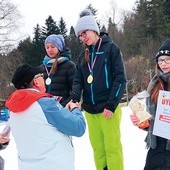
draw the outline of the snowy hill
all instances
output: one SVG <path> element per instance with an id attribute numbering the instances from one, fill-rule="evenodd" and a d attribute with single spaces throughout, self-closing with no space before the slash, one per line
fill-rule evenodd
<path id="1" fill-rule="evenodd" d="M 134 126 L 133 125 L 130 120 L 130 117 L 131 111 L 129 107 L 122 107 L 122 120 L 121 124 L 122 140 L 124 159 L 125 170 L 142 170 L 145 163 L 146 152 L 144 138 L 145 140 L 146 132 L 143 131 Z M 74 137 L 73 139 L 73 143 L 75 148 L 75 164 L 76 170 L 95 170 L 95 167 L 93 159 L 93 154 L 89 140 L 88 135 L 88 131 L 86 131 L 86 132 L 82 137 L 78 138 Z M 1 155 L 5 160 L 5 170 L 18 170 L 17 165 L 17 152 L 13 138 L 11 137 L 11 141 L 9 145 L 5 150 L 1 151 Z"/>

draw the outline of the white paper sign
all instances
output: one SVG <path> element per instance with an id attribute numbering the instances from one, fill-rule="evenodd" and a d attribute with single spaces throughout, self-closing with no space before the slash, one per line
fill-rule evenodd
<path id="1" fill-rule="evenodd" d="M 168 139 L 170 139 L 170 93 L 169 91 L 165 91 L 161 90 L 159 92 L 157 108 L 156 113 L 154 125 L 153 132 L 154 135 L 162 137 Z"/>

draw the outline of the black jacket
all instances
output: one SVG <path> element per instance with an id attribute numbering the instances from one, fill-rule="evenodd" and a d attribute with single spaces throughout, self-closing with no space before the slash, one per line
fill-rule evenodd
<path id="1" fill-rule="evenodd" d="M 48 87 L 46 84 L 47 93 L 50 85 L 50 93 L 49 91 L 49 93 L 55 96 L 61 96 L 62 98 L 60 102 L 64 107 L 67 103 L 68 103 L 70 99 L 70 95 L 72 87 L 73 78 L 75 71 L 75 65 L 70 59 L 71 53 L 70 49 L 66 48 L 60 53 L 59 59 L 58 57 L 59 61 L 61 58 L 65 60 L 62 60 L 62 62 L 59 62 L 57 68 L 57 69 L 54 75 L 52 75 L 51 79 L 52 81 L 51 83 Z M 44 73 L 44 79 L 46 80 L 48 76 L 47 77 L 47 72 L 44 65 L 42 65 L 40 66 Z M 51 68 L 51 67 L 47 67 L 48 71 L 49 73 Z"/>
<path id="2" fill-rule="evenodd" d="M 122 57 L 122 54 L 117 46 L 110 38 L 107 34 L 101 36 L 102 40 L 101 45 L 98 52 L 97 51 L 99 40 L 95 46 L 90 46 L 90 62 L 92 66 L 92 64 L 96 55 L 97 55 L 96 61 L 94 65 L 93 72 L 93 81 L 90 85 L 87 81 L 87 79 L 90 73 L 87 62 L 82 62 L 84 59 L 84 52 L 80 55 L 75 74 L 73 82 L 72 92 L 72 96 L 74 100 L 80 100 L 82 89 L 83 91 L 83 101 L 82 106 L 84 110 L 93 114 L 102 112 L 106 108 L 114 112 L 121 99 L 125 89 L 126 82 L 124 65 Z"/>
<path id="3" fill-rule="evenodd" d="M 6 148 L 8 146 L 9 142 L 7 142 L 3 144 L 1 142 L 0 145 L 0 150 L 2 150 Z"/>

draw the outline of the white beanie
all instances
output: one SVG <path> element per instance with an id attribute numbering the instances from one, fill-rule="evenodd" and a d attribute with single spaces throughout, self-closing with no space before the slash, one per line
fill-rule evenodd
<path id="1" fill-rule="evenodd" d="M 91 11 L 87 9 L 86 9 L 84 10 L 80 13 L 80 17 L 75 27 L 75 33 L 77 37 L 79 35 L 77 34 L 81 31 L 87 30 L 91 30 L 96 31 L 99 35 L 100 33 L 99 27 Z"/>

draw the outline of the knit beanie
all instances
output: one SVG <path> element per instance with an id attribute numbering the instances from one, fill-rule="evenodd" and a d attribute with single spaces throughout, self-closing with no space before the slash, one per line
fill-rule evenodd
<path id="1" fill-rule="evenodd" d="M 47 43 L 51 43 L 56 46 L 59 50 L 60 51 L 62 51 L 65 45 L 64 37 L 60 34 L 56 35 L 57 34 L 51 34 L 53 35 L 49 35 L 45 40 L 45 44 L 44 42 L 45 46 Z"/>
<path id="2" fill-rule="evenodd" d="M 12 82 L 16 89 L 20 89 L 27 88 L 27 87 L 31 82 L 33 80 L 34 76 L 40 73 L 42 73 L 38 67 L 35 67 L 25 64 L 24 65 L 20 67 L 16 70 L 14 74 L 11 82 Z"/>
<path id="3" fill-rule="evenodd" d="M 84 10 L 80 13 L 80 18 L 79 18 L 75 27 L 75 33 L 77 37 L 79 35 L 77 34 L 81 31 L 90 30 L 96 31 L 99 35 L 100 33 L 99 27 L 98 25 L 94 17 L 94 16 L 90 10 L 86 9 Z"/>
<path id="4" fill-rule="evenodd" d="M 161 46 L 160 46 L 156 55 L 156 59 L 158 59 L 159 56 L 165 55 L 170 56 L 170 39 L 167 39 L 167 40 L 163 42 Z"/>

